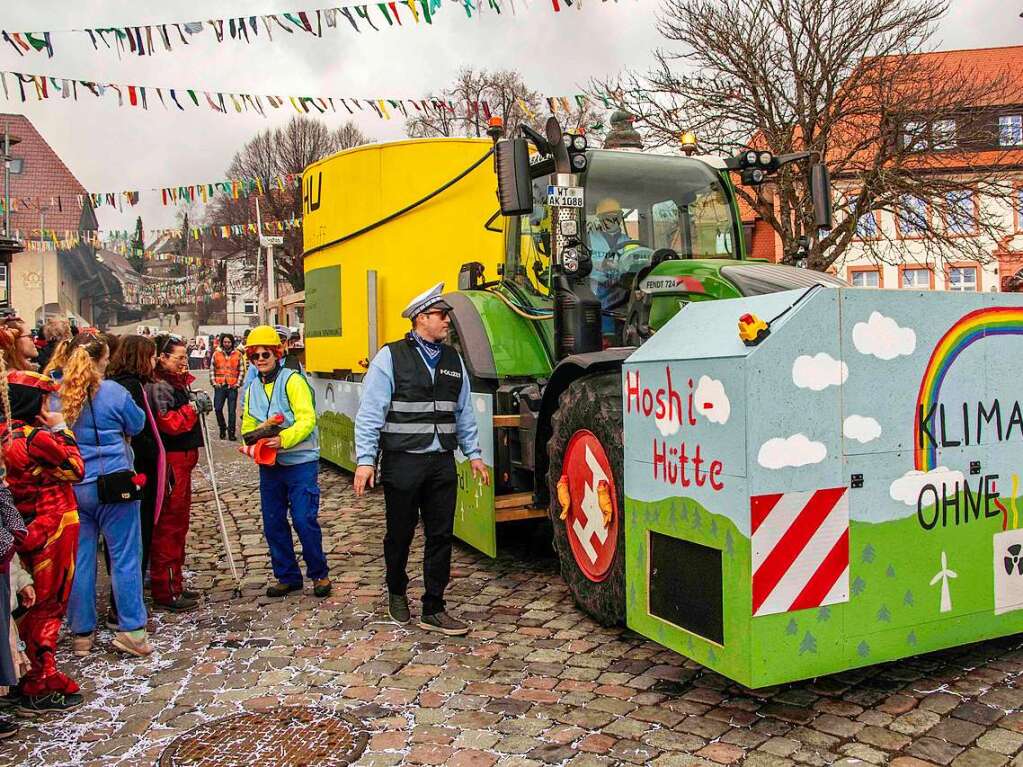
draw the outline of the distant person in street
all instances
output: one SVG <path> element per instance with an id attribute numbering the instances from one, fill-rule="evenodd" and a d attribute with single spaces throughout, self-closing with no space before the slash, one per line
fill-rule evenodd
<path id="1" fill-rule="evenodd" d="M 39 355 L 36 361 L 41 370 L 45 370 L 55 350 L 60 343 L 71 339 L 70 323 L 66 319 L 58 318 L 51 318 L 43 325 L 42 334 L 46 344 L 39 350 Z"/>
<path id="2" fill-rule="evenodd" d="M 272 568 L 276 582 L 266 589 L 267 596 L 277 598 L 302 589 L 303 581 L 295 553 L 289 516 L 301 543 L 307 576 L 313 583 L 315 597 L 327 597 L 331 592 L 328 567 L 322 545 L 322 533 L 318 521 L 320 493 L 318 484 L 319 434 L 311 386 L 303 374 L 282 365 L 283 348 L 277 332 L 270 325 L 253 328 L 245 352 L 258 373 L 244 392 L 242 435 L 248 441 L 274 416 L 284 416 L 279 432 L 265 437 L 264 448 L 277 451 L 274 465 L 259 465 L 260 495 L 264 531 L 270 552 Z"/>
<path id="3" fill-rule="evenodd" d="M 29 715 L 46 711 L 64 711 L 81 705 L 84 699 L 75 680 L 58 669 L 56 661 L 58 638 L 71 591 L 75 568 L 79 530 L 78 505 L 73 485 L 84 478 L 85 466 L 73 433 L 68 427 L 62 413 L 49 409 L 50 396 L 56 387 L 50 378 L 33 372 L 16 370 L 7 373 L 8 398 L 4 403 L 3 450 L 9 488 L 26 525 L 27 533 L 15 546 L 26 568 L 33 575 L 36 600 L 19 620 L 19 631 L 32 667 L 19 682 L 17 706 Z"/>
<path id="4" fill-rule="evenodd" d="M 210 379 L 214 389 L 214 407 L 219 428 L 220 439 L 236 440 L 237 407 L 238 390 L 241 385 L 243 361 L 241 352 L 236 348 L 233 336 L 227 332 L 219 336 L 219 348 L 213 353 L 210 371 Z M 225 421 L 224 410 L 225 403 L 227 407 L 227 418 Z"/>
<path id="5" fill-rule="evenodd" d="M 109 569 L 118 612 L 113 645 L 120 651 L 139 657 L 152 653 L 146 629 L 147 614 L 143 599 L 139 500 L 119 500 L 124 487 L 134 485 L 133 455 L 128 441 L 145 427 L 145 415 L 122 385 L 102 379 L 110 362 L 109 348 L 102 334 L 94 336 L 81 334 L 72 342 L 60 388 L 63 415 L 73 428 L 86 469 L 85 476 L 75 487 L 80 519 L 79 543 L 68 611 L 68 623 L 73 634 L 72 647 L 76 655 L 87 656 L 92 648 L 97 622 L 96 585 L 99 538 L 103 539 L 110 560 Z"/>
<path id="6" fill-rule="evenodd" d="M 442 298 L 443 282 L 411 300 L 402 314 L 413 326 L 403 339 L 388 344 L 374 356 L 364 380 L 363 395 L 355 422 L 357 467 L 353 484 L 357 497 L 374 485 L 377 450 L 382 452 L 381 464 L 386 512 L 384 548 L 390 617 L 399 624 L 407 624 L 411 619 L 407 596 L 407 561 L 418 519 L 422 516 L 425 538 L 421 628 L 451 636 L 467 634 L 469 626 L 445 612 L 444 592 L 449 582 L 457 483 L 454 449 L 458 446 L 469 459 L 474 477 L 489 485 L 489 473 L 481 457 L 476 420 L 471 406 L 469 376 L 457 351 L 444 343 L 449 333 L 451 307 Z"/>
<path id="7" fill-rule="evenodd" d="M 199 593 L 185 588 L 182 575 L 187 534 L 189 529 L 193 471 L 197 463 L 203 440 L 198 412 L 191 402 L 189 388 L 194 379 L 188 370 L 188 360 L 185 343 L 180 336 L 160 333 L 155 339 L 157 356 L 154 381 L 146 385 L 146 395 L 153 412 L 165 451 L 172 490 L 166 495 L 154 526 L 150 565 L 152 597 L 156 605 L 169 611 L 180 612 L 194 610 L 198 603 Z"/>
<path id="8" fill-rule="evenodd" d="M 125 388 L 133 400 L 146 414 L 146 423 L 142 430 L 132 438 L 131 446 L 134 457 L 134 471 L 146 477 L 139 509 L 141 540 L 141 576 L 144 580 L 149 568 L 154 526 L 165 497 L 169 493 L 166 456 L 155 416 L 155 409 L 149 400 L 145 387 L 153 381 L 156 362 L 156 345 L 149 336 L 130 335 L 123 338 L 116 354 L 112 356 L 107 372 L 107 377 Z M 106 619 L 109 626 L 119 623 L 114 596 L 111 592 L 111 608 Z"/>

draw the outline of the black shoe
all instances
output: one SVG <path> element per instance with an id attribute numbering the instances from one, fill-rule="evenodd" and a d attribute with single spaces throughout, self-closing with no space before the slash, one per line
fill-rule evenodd
<path id="1" fill-rule="evenodd" d="M 421 628 L 430 631 L 441 633 L 450 636 L 459 636 L 467 634 L 469 630 L 469 625 L 455 619 L 443 611 L 429 615 L 423 615 L 418 625 Z"/>
<path id="2" fill-rule="evenodd" d="M 12 737 L 19 731 L 19 725 L 13 721 L 2 717 L 0 717 L 0 740 Z"/>
<path id="3" fill-rule="evenodd" d="M 17 687 L 10 687 L 5 695 L 0 696 L 0 706 L 9 707 L 16 706 L 20 703 L 22 696 Z"/>
<path id="4" fill-rule="evenodd" d="M 182 589 L 181 595 L 189 599 L 198 601 L 202 593 L 201 592 L 189 589 Z"/>
<path id="5" fill-rule="evenodd" d="M 193 610 L 197 607 L 198 603 L 196 599 L 187 597 L 185 594 L 180 594 L 171 600 L 166 602 L 154 600 L 154 605 L 162 609 L 174 612 L 188 612 Z"/>
<path id="6" fill-rule="evenodd" d="M 120 630 L 118 614 L 114 610 L 109 610 L 105 618 L 105 624 L 107 628 L 114 631 L 118 631 Z"/>
<path id="7" fill-rule="evenodd" d="M 226 437 L 226 430 L 224 429 L 220 429 L 219 434 L 219 438 L 223 441 Z"/>
<path id="8" fill-rule="evenodd" d="M 302 590 L 302 584 L 288 584 L 277 582 L 266 589 L 266 596 L 272 598 L 280 598 L 285 597 L 288 593 Z"/>
<path id="9" fill-rule="evenodd" d="M 401 595 L 389 593 L 388 613 L 392 620 L 401 625 L 405 625 L 409 623 L 411 618 L 408 602 L 406 595 Z"/>
<path id="10" fill-rule="evenodd" d="M 233 441 L 237 441 L 237 437 L 235 433 L 233 432 L 229 432 L 228 436 L 228 440 Z"/>
<path id="11" fill-rule="evenodd" d="M 72 693 L 66 694 L 57 692 L 53 692 L 46 695 L 38 696 L 24 695 L 18 705 L 19 712 L 29 715 L 48 712 L 57 712 L 70 710 L 82 706 L 85 697 L 79 693 Z"/>
<path id="12" fill-rule="evenodd" d="M 329 596 L 331 593 L 332 587 L 329 578 L 314 580 L 314 595 L 321 598 Z"/>

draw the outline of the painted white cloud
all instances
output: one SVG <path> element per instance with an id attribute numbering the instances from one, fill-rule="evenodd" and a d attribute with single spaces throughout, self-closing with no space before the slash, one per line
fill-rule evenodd
<path id="1" fill-rule="evenodd" d="M 726 423 L 730 416 L 730 402 L 721 381 L 704 375 L 700 377 L 694 392 L 694 402 L 696 411 L 712 422 L 722 424 Z"/>
<path id="2" fill-rule="evenodd" d="M 881 435 L 882 431 L 881 427 L 877 420 L 871 417 L 858 415 L 849 415 L 844 421 L 843 426 L 843 433 L 846 438 L 852 439 L 862 443 L 867 443 L 876 439 Z"/>
<path id="3" fill-rule="evenodd" d="M 839 386 L 847 380 L 849 372 L 847 363 L 835 359 L 824 351 L 812 356 L 803 354 L 795 359 L 792 370 L 792 380 L 797 387 L 820 391 L 830 386 Z"/>
<path id="4" fill-rule="evenodd" d="M 943 486 L 947 486 L 950 496 L 954 491 L 954 487 L 957 482 L 961 483 L 965 480 L 962 472 L 944 467 L 939 467 L 928 472 L 913 470 L 908 471 L 901 477 L 892 482 L 890 489 L 890 497 L 909 506 L 916 506 L 921 491 L 924 486 L 930 484 L 937 488 L 939 495 L 942 491 Z"/>
<path id="5" fill-rule="evenodd" d="M 811 440 L 806 436 L 800 433 L 786 438 L 772 438 L 762 445 L 758 453 L 758 463 L 762 466 L 769 469 L 779 469 L 789 467 L 797 467 L 822 462 L 827 454 L 827 449 L 823 443 Z"/>
<path id="6" fill-rule="evenodd" d="M 874 310 L 866 322 L 855 323 L 853 330 L 853 341 L 856 348 L 861 353 L 874 356 L 883 360 L 890 360 L 900 356 L 907 356 L 913 353 L 916 343 L 916 333 L 910 328 L 903 328 L 893 319 Z"/>
<path id="7" fill-rule="evenodd" d="M 669 418 L 667 415 L 663 418 L 659 418 L 655 416 L 654 422 L 656 427 L 662 436 L 670 436 L 675 434 L 681 429 L 681 423 L 679 419 L 679 414 L 673 412 L 673 417 Z"/>

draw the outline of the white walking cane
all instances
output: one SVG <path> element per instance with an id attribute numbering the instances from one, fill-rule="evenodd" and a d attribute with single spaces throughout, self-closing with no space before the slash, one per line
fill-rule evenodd
<path id="1" fill-rule="evenodd" d="M 207 425 L 205 419 L 205 412 L 199 418 L 203 440 L 213 492 L 215 499 L 219 528 L 231 571 L 236 584 L 232 597 L 240 597 L 242 592 L 242 581 L 238 574 L 226 528 L 221 499 L 219 493 Z"/>

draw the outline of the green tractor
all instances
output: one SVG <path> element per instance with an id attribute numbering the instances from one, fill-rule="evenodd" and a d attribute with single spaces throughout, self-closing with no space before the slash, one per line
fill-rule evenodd
<path id="1" fill-rule="evenodd" d="M 463 470 L 460 497 L 475 498 L 475 522 L 456 519 L 456 533 L 473 542 L 472 528 L 489 509 L 485 524 L 548 516 L 563 575 L 579 606 L 605 626 L 625 622 L 626 606 L 623 470 L 624 465 L 622 362 L 676 314 L 691 303 L 845 283 L 827 274 L 747 259 L 732 174 L 738 172 L 745 183 L 760 184 L 785 163 L 806 162 L 818 226 L 830 227 L 830 191 L 826 169 L 807 153 L 777 157 L 762 151 L 748 151 L 735 158 L 656 155 L 624 150 L 590 150 L 583 136 L 564 133 L 552 117 L 543 136 L 523 125 L 512 139 L 492 130 L 501 212 L 505 217 L 505 257 L 497 275 L 487 275 L 477 262 L 462 266 L 458 291 L 444 296 L 453 308 L 451 341 L 462 354 L 473 381 L 473 391 L 490 395 L 493 420 L 493 503 L 482 502 L 468 472 Z M 568 524 L 571 504 L 583 508 L 586 525 Z"/>

